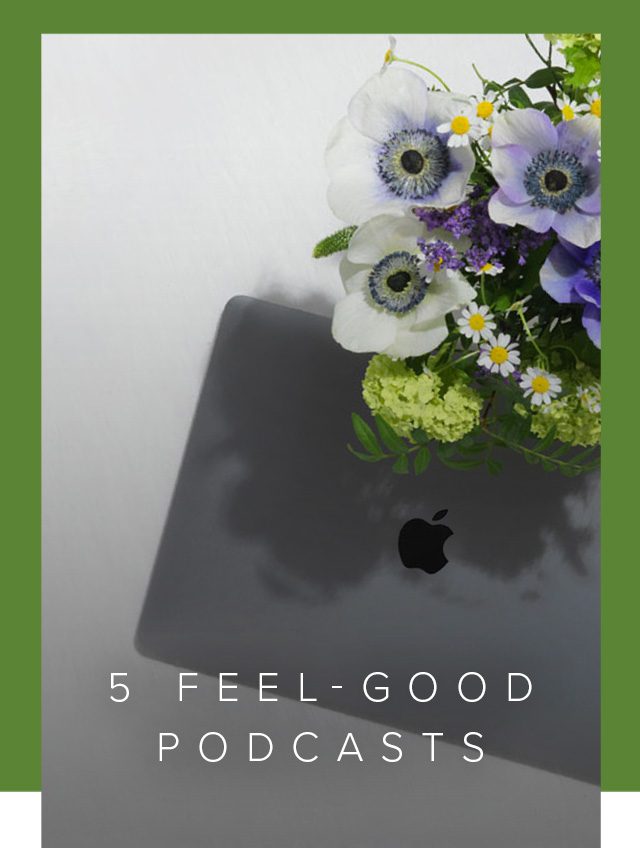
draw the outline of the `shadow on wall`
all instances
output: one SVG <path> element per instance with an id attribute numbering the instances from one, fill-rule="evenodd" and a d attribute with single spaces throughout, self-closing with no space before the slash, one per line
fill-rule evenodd
<path id="1" fill-rule="evenodd" d="M 373 570 L 397 562 L 397 534 L 406 520 L 418 516 L 430 519 L 437 509 L 448 507 L 448 521 L 457 531 L 448 546 L 449 554 L 499 580 L 512 580 L 535 566 L 551 540 L 568 566 L 581 575 L 587 572 L 583 552 L 598 534 L 598 475 L 570 479 L 527 465 L 519 456 L 503 450 L 504 473 L 495 479 L 483 468 L 463 472 L 446 468 L 435 460 L 422 477 L 393 475 L 389 463 L 366 464 L 347 453 L 346 444 L 354 441 L 349 414 L 355 410 L 366 416 L 359 386 L 369 357 L 344 352 L 332 339 L 328 319 L 258 301 L 238 297 L 229 303 L 216 342 L 213 402 L 227 421 L 223 436 L 212 443 L 214 468 L 222 460 L 244 469 L 240 478 L 231 486 L 226 499 L 227 527 L 234 536 L 259 542 L 272 554 L 262 576 L 274 594 L 299 596 L 318 603 L 367 578 Z M 407 580 L 416 579 L 415 572 L 406 572 Z"/>

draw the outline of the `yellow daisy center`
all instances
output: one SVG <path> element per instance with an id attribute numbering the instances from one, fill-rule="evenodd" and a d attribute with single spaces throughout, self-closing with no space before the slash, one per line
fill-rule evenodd
<path id="1" fill-rule="evenodd" d="M 485 319 L 481 314 L 477 313 L 471 316 L 468 323 L 470 328 L 475 331 L 479 331 L 483 329 L 485 325 Z"/>
<path id="2" fill-rule="evenodd" d="M 488 134 L 490 137 L 492 136 L 493 126 L 494 125 L 490 125 L 488 129 Z"/>
<path id="3" fill-rule="evenodd" d="M 538 393 L 543 394 L 548 391 L 550 385 L 549 381 L 546 377 L 542 376 L 536 376 L 532 381 L 532 388 L 534 392 Z"/>
<path id="4" fill-rule="evenodd" d="M 459 115 L 454 118 L 451 123 L 451 130 L 456 134 L 461 135 L 465 134 L 469 131 L 470 125 L 469 119 L 465 116 Z"/>
<path id="5" fill-rule="evenodd" d="M 496 364 L 501 364 L 505 362 L 508 358 L 508 353 L 507 349 L 501 346 L 495 346 L 491 351 L 490 355 L 490 359 Z"/>
<path id="6" fill-rule="evenodd" d="M 493 264 L 489 262 L 488 262 L 480 268 L 481 273 L 485 273 L 489 271 L 493 268 Z"/>
<path id="7" fill-rule="evenodd" d="M 595 100 L 591 103 L 590 110 L 590 114 L 598 116 L 596 117 L 601 118 L 601 98 Z"/>
<path id="8" fill-rule="evenodd" d="M 564 120 L 567 121 L 573 120 L 575 116 L 575 112 L 571 106 L 566 103 L 562 108 L 562 115 Z"/>
<path id="9" fill-rule="evenodd" d="M 481 118 L 486 119 L 492 114 L 494 109 L 493 104 L 489 101 L 485 101 L 480 102 L 477 106 L 477 115 Z"/>
<path id="10" fill-rule="evenodd" d="M 443 259 L 439 258 L 434 262 L 433 267 L 434 271 L 439 271 L 443 263 Z"/>

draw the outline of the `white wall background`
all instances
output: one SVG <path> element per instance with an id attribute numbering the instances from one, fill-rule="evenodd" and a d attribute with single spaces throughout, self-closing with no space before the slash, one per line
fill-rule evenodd
<path id="1" fill-rule="evenodd" d="M 54 487 L 56 504 L 46 528 L 64 545 L 83 543 L 68 538 L 68 515 L 77 514 L 86 532 L 103 534 L 116 559 L 128 543 L 147 561 L 159 531 L 216 325 L 225 301 L 236 293 L 252 294 L 326 313 L 342 291 L 333 260 L 312 261 L 312 245 L 339 225 L 327 206 L 323 153 L 329 130 L 341 118 L 353 93 L 380 65 L 388 45 L 386 36 L 143 36 L 45 36 L 43 43 L 43 190 L 45 483 Z M 410 36 L 399 36 L 397 54 L 432 65 L 454 90 L 480 92 L 471 62 L 486 76 L 503 79 L 533 71 L 539 62 L 522 36 Z"/>
<path id="2" fill-rule="evenodd" d="M 108 697 L 109 671 L 128 671 L 138 688 L 174 690 L 176 673 L 134 655 L 132 638 L 202 376 L 221 310 L 230 297 L 241 292 L 328 313 L 341 290 L 334 260 L 314 261 L 310 257 L 314 243 L 339 225 L 326 206 L 323 152 L 328 133 L 359 86 L 379 67 L 388 44 L 386 36 L 57 36 L 43 38 L 43 138 L 44 614 L 45 846 L 212 845 L 207 831 L 199 830 L 197 809 L 212 806 L 207 783 L 189 782 L 180 774 L 152 776 L 137 748 L 145 728 L 159 729 L 166 705 L 146 702 L 129 720 L 138 733 L 130 738 L 114 720 Z M 375 768 L 356 781 L 316 776 L 315 799 L 305 799 L 299 786 L 263 786 L 257 773 L 231 793 L 228 807 L 215 811 L 224 846 L 252 844 L 243 833 L 249 808 L 264 816 L 275 845 L 358 845 L 358 816 L 366 818 L 383 845 L 393 844 L 397 817 L 420 833 L 421 785 L 411 770 L 397 773 L 393 784 Z M 478 809 L 509 799 L 514 833 L 501 835 L 510 846 L 573 845 L 563 822 L 596 789 L 495 761 L 488 784 L 477 792 Z M 432 65 L 455 90 L 480 92 L 471 61 L 486 75 L 504 79 L 533 71 L 538 62 L 522 36 L 399 36 L 397 54 Z M 304 812 L 298 833 L 276 812 L 291 802 Z M 282 729 L 299 716 L 300 704 L 282 705 Z M 154 788 L 146 800 L 131 797 L 131 786 Z M 326 715 L 317 722 L 340 728 L 339 716 Z M 518 841 L 523 832 L 536 841 Z"/>

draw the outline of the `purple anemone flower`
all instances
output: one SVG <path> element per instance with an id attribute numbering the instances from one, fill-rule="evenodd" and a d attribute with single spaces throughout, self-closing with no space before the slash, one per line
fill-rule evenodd
<path id="1" fill-rule="evenodd" d="M 564 239 L 582 248 L 588 247 L 600 239 L 601 225 L 600 164 L 597 154 L 600 137 L 600 121 L 591 115 L 578 117 L 555 126 L 547 115 L 534 108 L 501 113 L 496 120 L 492 136 L 492 157 L 493 171 L 499 189 L 489 202 L 489 213 L 495 222 L 508 225 L 521 224 L 541 234 L 551 227 Z"/>
<path id="2" fill-rule="evenodd" d="M 584 304 L 582 321 L 589 337 L 597 347 L 601 348 L 601 242 L 599 241 L 587 248 L 581 248 L 560 238 L 558 243 L 553 247 L 540 273 L 540 279 L 543 289 L 559 303 L 580 303 Z"/>

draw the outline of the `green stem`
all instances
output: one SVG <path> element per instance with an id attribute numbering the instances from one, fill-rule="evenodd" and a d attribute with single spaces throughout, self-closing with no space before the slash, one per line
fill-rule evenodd
<path id="1" fill-rule="evenodd" d="M 573 356 L 576 362 L 576 365 L 580 365 L 581 361 L 573 349 L 565 345 L 558 344 L 551 346 L 550 350 L 559 349 L 563 349 L 569 351 Z"/>
<path id="2" fill-rule="evenodd" d="M 482 424 L 482 429 L 493 441 L 493 443 L 500 443 L 519 453 L 526 454 L 550 461 L 557 466 L 561 466 L 573 468 L 584 468 L 584 466 L 569 461 L 565 461 L 547 454 L 542 453 L 533 449 L 525 447 L 519 443 L 508 440 L 493 432 L 487 427 Z"/>
<path id="3" fill-rule="evenodd" d="M 530 45 L 536 54 L 545 65 L 545 66 L 549 67 L 549 61 L 543 56 L 535 45 L 531 38 L 529 34 L 525 33 L 525 37 L 527 41 Z"/>
<path id="4" fill-rule="evenodd" d="M 517 304 L 516 311 L 519 316 L 524 329 L 531 343 L 539 355 L 546 369 L 548 369 L 549 365 L 547 357 L 541 350 L 532 335 L 527 323 L 521 303 Z"/>
<path id="5" fill-rule="evenodd" d="M 545 66 L 552 70 L 551 58 L 552 54 L 550 44 L 549 57 L 545 58 L 540 52 L 530 37 L 529 34 L 525 33 L 525 38 Z M 546 86 L 546 87 L 550 94 L 555 105 L 557 106 L 557 97 L 556 86 L 561 87 L 560 81 L 556 76 L 556 74 L 552 71 L 553 76 L 555 81 L 553 87 Z"/>
<path id="6" fill-rule="evenodd" d="M 400 58 L 394 55 L 392 60 L 403 63 L 417 67 L 425 71 L 431 75 L 443 86 L 446 91 L 450 92 L 451 90 L 443 80 L 435 72 L 423 65 L 413 61 Z"/>
<path id="7" fill-rule="evenodd" d="M 481 294 L 484 306 L 488 304 L 487 303 L 485 289 L 485 272 L 482 272 L 481 277 Z"/>
<path id="8" fill-rule="evenodd" d="M 468 353 L 463 356 L 459 357 L 455 360 L 449 362 L 442 367 L 434 371 L 435 374 L 439 374 L 443 372 L 449 368 L 449 367 L 457 365 L 457 364 L 470 358 L 479 355 L 479 351 L 473 351 Z"/>
<path id="9" fill-rule="evenodd" d="M 491 163 L 489 159 L 478 143 L 474 141 L 472 145 L 474 152 L 479 159 L 481 160 L 481 164 L 487 168 L 491 168 Z"/>
<path id="10" fill-rule="evenodd" d="M 472 63 L 472 67 L 477 76 L 483 84 L 484 85 L 486 85 L 488 81 L 484 78 L 482 76 L 476 67 L 474 63 Z"/>

